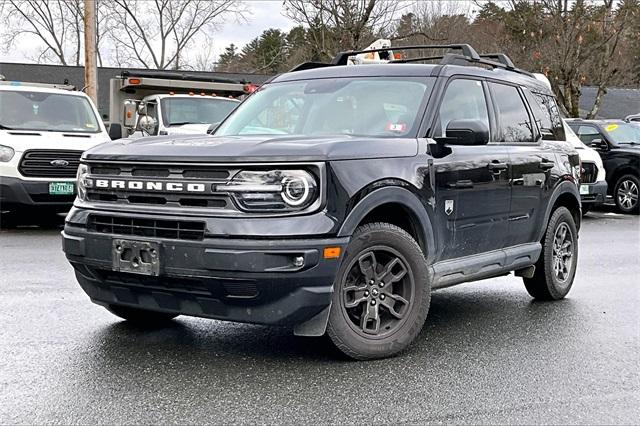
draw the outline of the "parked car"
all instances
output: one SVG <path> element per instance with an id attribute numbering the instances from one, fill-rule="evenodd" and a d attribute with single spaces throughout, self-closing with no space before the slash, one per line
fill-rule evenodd
<path id="1" fill-rule="evenodd" d="M 76 195 L 75 179 L 82 152 L 98 144 L 111 140 L 95 106 L 87 95 L 68 86 L 0 81 L 0 210 L 16 213 L 50 210 L 55 211 L 65 211 L 70 208 Z"/>
<path id="2" fill-rule="evenodd" d="M 419 334 L 429 309 L 431 290 L 510 273 L 523 277 L 526 290 L 535 299 L 558 300 L 570 291 L 576 271 L 581 213 L 579 189 L 580 161 L 577 151 L 568 143 L 553 93 L 529 73 L 519 69 L 504 55 L 481 56 L 469 45 L 448 45 L 438 64 L 407 64 L 408 59 L 388 63 L 346 66 L 350 57 L 367 51 L 341 53 L 329 64 L 306 63 L 274 78 L 241 103 L 212 135 L 151 137 L 99 146 L 84 153 L 78 173 L 78 197 L 64 224 L 63 248 L 80 284 L 91 300 L 128 321 L 159 323 L 182 314 L 250 323 L 293 325 L 296 335 L 319 336 L 326 333 L 338 349 L 356 359 L 388 357 L 405 349 Z"/>
<path id="3" fill-rule="evenodd" d="M 606 172 L 606 178 L 608 185 L 608 193 L 612 195 L 618 209 L 623 213 L 638 214 L 640 210 L 640 204 L 638 200 L 640 189 L 640 127 L 620 120 L 592 120 L 572 119 L 567 122 L 583 143 L 597 150 L 603 161 Z"/>
<path id="4" fill-rule="evenodd" d="M 569 125 L 565 122 L 564 126 L 567 141 L 571 142 L 573 146 L 577 151 L 580 157 L 581 163 L 580 188 L 580 193 L 582 205 L 582 213 L 585 214 L 594 207 L 602 204 L 606 201 L 608 185 L 606 181 L 606 174 L 603 162 L 598 152 L 594 149 L 585 145 L 573 131 Z"/>

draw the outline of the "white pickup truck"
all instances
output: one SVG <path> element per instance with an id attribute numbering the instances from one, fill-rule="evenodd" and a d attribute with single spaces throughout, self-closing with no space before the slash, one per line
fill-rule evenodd
<path id="1" fill-rule="evenodd" d="M 0 211 L 10 211 L 14 213 L 33 213 L 36 208 L 39 214 L 44 210 L 66 211 L 71 207 L 76 193 L 75 178 L 82 152 L 98 144 L 111 140 L 94 104 L 86 94 L 74 90 L 72 86 L 25 83 L 10 81 L 0 81 Z"/>
<path id="2" fill-rule="evenodd" d="M 240 102 L 243 97 L 255 90 L 257 86 L 236 81 L 171 72 L 157 72 L 125 71 L 110 80 L 110 91 L 109 120 L 111 125 L 123 129 L 123 136 L 144 136 L 190 134 L 203 134 L 223 120 Z"/>

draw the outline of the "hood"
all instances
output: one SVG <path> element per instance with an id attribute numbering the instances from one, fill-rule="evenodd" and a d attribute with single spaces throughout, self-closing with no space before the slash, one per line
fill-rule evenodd
<path id="1" fill-rule="evenodd" d="M 625 145 L 623 144 L 618 146 L 615 150 L 616 153 L 629 153 L 638 156 L 640 155 L 640 145 Z"/>
<path id="2" fill-rule="evenodd" d="M 165 130 L 168 135 L 190 135 L 197 134 L 202 135 L 207 134 L 207 131 L 212 124 L 186 124 L 184 125 L 167 127 Z"/>
<path id="3" fill-rule="evenodd" d="M 86 152 L 82 157 L 89 160 L 140 161 L 178 162 L 257 162 L 324 161 L 354 159 L 367 159 L 416 156 L 419 142 L 415 139 L 361 137 L 344 135 L 323 137 L 251 135 L 243 136 L 222 136 L 200 135 L 198 136 L 168 136 L 139 138 L 134 140 L 126 139 L 97 147 Z"/>
<path id="4" fill-rule="evenodd" d="M 103 132 L 93 134 L 64 132 L 35 131 L 0 130 L 0 144 L 11 147 L 17 152 L 23 152 L 29 149 L 47 149 L 76 150 L 83 151 L 110 140 L 107 134 Z"/>

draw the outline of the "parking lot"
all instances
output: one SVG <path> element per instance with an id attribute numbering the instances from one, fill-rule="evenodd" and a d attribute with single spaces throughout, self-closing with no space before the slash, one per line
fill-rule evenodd
<path id="1" fill-rule="evenodd" d="M 510 276 L 468 284 L 434 293 L 427 323 L 417 341 L 402 356 L 374 362 L 349 362 L 332 350 L 324 339 L 293 337 L 290 330 L 180 317 L 168 328 L 145 330 L 129 326 L 91 302 L 78 286 L 60 248 L 59 225 L 33 225 L 1 230 L 0 300 L 0 423 L 225 423 L 236 422 L 259 423 L 383 423 L 636 423 L 640 415 L 640 288 L 640 217 L 618 214 L 607 208 L 587 215 L 580 233 L 579 265 L 575 283 L 567 299 L 553 303 L 532 302 L 519 278 Z"/>

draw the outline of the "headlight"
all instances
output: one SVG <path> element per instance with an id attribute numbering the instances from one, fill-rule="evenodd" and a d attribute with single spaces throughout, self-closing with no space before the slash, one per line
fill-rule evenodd
<path id="1" fill-rule="evenodd" d="M 301 170 L 273 170 L 271 171 L 241 171 L 227 185 L 218 185 L 215 190 L 230 193 L 241 209 L 251 211 L 292 211 L 306 209 L 318 198 L 318 187 L 316 179 L 311 173 Z"/>
<path id="2" fill-rule="evenodd" d="M 77 195 L 80 200 L 86 200 L 86 189 L 92 187 L 92 180 L 87 177 L 89 172 L 89 167 L 85 164 L 80 164 L 77 173 L 77 185 L 76 183 L 77 189 Z"/>
<path id="3" fill-rule="evenodd" d="M 12 159 L 15 154 L 15 150 L 10 147 L 2 145 L 0 145 L 0 162 L 8 162 Z"/>

